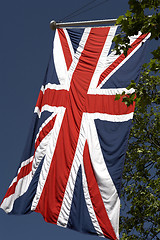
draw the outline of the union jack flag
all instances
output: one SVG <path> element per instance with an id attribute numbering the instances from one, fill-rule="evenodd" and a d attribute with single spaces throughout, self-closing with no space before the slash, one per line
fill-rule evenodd
<path id="1" fill-rule="evenodd" d="M 45 79 L 40 92 L 34 112 L 33 123 L 22 159 L 16 175 L 11 184 L 1 204 L 1 208 L 9 214 L 25 214 L 35 211 L 41 213 L 46 221 L 63 227 L 67 227 L 82 232 L 96 234 L 114 240 L 119 239 L 120 186 L 128 137 L 134 110 L 134 104 L 128 107 L 121 100 L 115 101 L 115 95 L 123 92 L 132 93 L 135 89 L 126 89 L 132 79 L 138 79 L 145 48 L 145 43 L 149 35 L 144 35 L 140 33 L 136 36 L 130 37 L 131 46 L 126 57 L 122 54 L 118 55 L 112 50 L 113 46 L 112 40 L 117 31 L 117 26 L 109 27 L 69 29 L 57 29 L 54 36 L 53 49 L 46 73 Z"/>

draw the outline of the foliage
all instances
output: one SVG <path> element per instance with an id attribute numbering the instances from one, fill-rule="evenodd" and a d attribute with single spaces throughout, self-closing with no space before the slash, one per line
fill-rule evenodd
<path id="1" fill-rule="evenodd" d="M 120 54 L 120 50 L 123 50 L 125 55 L 127 54 L 127 51 L 129 47 L 129 36 L 137 35 L 140 30 L 143 34 L 151 32 L 151 36 L 150 39 L 154 39 L 158 40 L 160 36 L 160 15 L 159 10 L 160 4 L 160 0 L 130 0 L 128 1 L 130 9 L 130 10 L 127 11 L 125 15 L 120 16 L 117 20 L 116 24 L 119 24 L 121 27 L 121 33 L 115 36 L 114 41 L 116 45 L 115 47 L 116 51 Z"/>
<path id="2" fill-rule="evenodd" d="M 160 234 L 160 137 L 159 133 L 160 127 L 160 109 L 159 105 L 160 101 L 160 78 L 157 76 L 151 76 L 149 68 L 146 72 L 146 66 L 145 66 L 137 88 L 137 105 L 134 116 L 133 126 L 131 131 L 128 150 L 126 156 L 126 161 L 123 176 L 123 183 L 122 198 L 124 203 L 121 220 L 121 230 L 123 233 L 122 239 L 142 239 L 147 240 L 156 239 L 156 240 L 160 239 L 159 232 Z"/>
<path id="3" fill-rule="evenodd" d="M 126 155 L 126 159 L 123 176 L 122 201 L 121 221 L 120 225 L 121 237 L 122 240 L 136 239 L 143 240 L 156 240 L 160 239 L 160 136 L 159 132 L 160 128 L 160 46 L 152 52 L 153 57 L 148 64 L 144 64 L 139 83 L 137 86 L 133 80 L 128 88 L 135 88 L 136 98 L 134 93 L 127 97 L 123 92 L 123 101 L 128 105 L 133 104 L 133 101 L 136 101 L 136 106 L 133 123 L 130 136 L 128 150 Z M 120 16 L 116 22 L 121 26 L 122 32 L 114 38 L 115 44 L 115 48 L 118 53 L 123 50 L 124 54 L 127 55 L 127 51 L 129 47 L 129 36 L 136 34 L 140 31 L 143 33 L 151 32 L 151 39 L 159 40 L 160 36 L 160 15 L 159 11 L 160 4 L 160 0 L 129 0 L 130 11 L 128 10 L 125 16 Z M 151 16 L 146 15 L 150 12 L 151 11 Z M 116 97 L 118 100 L 119 96 Z"/>

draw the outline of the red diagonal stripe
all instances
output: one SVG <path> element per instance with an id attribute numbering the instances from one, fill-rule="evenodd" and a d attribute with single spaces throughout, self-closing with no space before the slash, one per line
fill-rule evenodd
<path id="1" fill-rule="evenodd" d="M 48 134 L 52 129 L 54 125 L 55 121 L 55 118 L 57 117 L 52 118 L 45 126 L 44 126 L 40 132 L 35 144 L 35 152 L 37 148 L 41 142 Z"/>
<path id="2" fill-rule="evenodd" d="M 41 89 L 37 100 L 36 107 L 38 107 L 41 112 L 42 105 L 43 93 Z"/>
<path id="3" fill-rule="evenodd" d="M 116 67 L 125 59 L 125 55 L 123 54 L 121 54 L 106 70 L 102 73 L 99 80 L 98 85 L 99 86 L 102 82 Z M 131 49 L 130 47 L 127 53 L 127 56 L 129 56 L 132 52 L 145 38 L 148 34 L 142 34 L 144 35 L 140 35 L 131 45 Z"/>
<path id="4" fill-rule="evenodd" d="M 63 29 L 59 29 L 57 30 L 58 32 L 61 43 L 61 47 L 62 45 L 63 52 L 65 59 L 67 67 L 67 71 L 68 70 L 72 62 L 72 57 L 68 43 L 68 42 L 67 40 Z"/>
<path id="5" fill-rule="evenodd" d="M 29 163 L 23 167 L 21 169 L 17 176 L 17 181 L 13 183 L 14 184 L 10 187 L 9 188 L 5 196 L 5 198 L 9 197 L 10 195 L 14 194 L 15 190 L 17 184 L 20 179 L 25 177 L 26 176 L 31 172 L 32 168 L 32 162 Z"/>
<path id="6" fill-rule="evenodd" d="M 114 231 L 108 216 L 102 199 L 97 182 L 92 166 L 90 157 L 89 152 L 88 143 L 86 142 L 83 155 L 84 166 L 87 180 L 88 188 L 90 196 L 95 213 L 99 224 L 105 236 L 106 237 L 110 239 L 115 240 L 117 239 Z"/>

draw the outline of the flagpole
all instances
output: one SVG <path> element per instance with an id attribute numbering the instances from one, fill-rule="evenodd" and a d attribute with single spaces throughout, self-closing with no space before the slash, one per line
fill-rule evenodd
<path id="1" fill-rule="evenodd" d="M 67 22 L 61 23 L 63 22 L 57 23 L 56 21 L 52 20 L 50 23 L 50 28 L 53 30 L 57 29 L 55 28 L 71 27 L 81 27 L 85 26 L 88 27 L 86 26 L 100 25 L 98 26 L 107 24 L 111 25 L 109 24 L 115 24 L 117 19 L 106 19 L 104 20 L 97 20 L 85 21 L 71 22 Z"/>

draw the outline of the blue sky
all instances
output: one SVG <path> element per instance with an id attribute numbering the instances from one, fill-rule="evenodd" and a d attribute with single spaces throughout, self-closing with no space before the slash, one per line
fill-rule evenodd
<path id="1" fill-rule="evenodd" d="M 0 161 L 1 165 L 0 170 L 0 202 L 1 202 L 15 174 L 20 161 L 28 133 L 32 117 L 32 114 L 44 76 L 49 58 L 52 48 L 53 32 L 49 26 L 49 22 L 53 19 L 57 21 L 61 20 L 67 15 L 82 7 L 90 1 L 83 0 L 79 1 L 71 0 L 65 1 L 43 0 L 30 0 L 26 1 L 22 0 L 8 0 L 1 2 L 0 15 L 1 30 L 0 41 L 0 78 L 1 83 L 0 104 L 1 108 L 0 127 L 0 141 L 1 157 Z M 9 216 L 0 209 L 0 238 L 5 240 L 14 239 L 18 240 L 47 239 L 84 239 L 88 240 L 98 238 L 88 235 L 83 235 L 74 231 L 61 228 L 45 222 L 40 214 L 35 213 L 24 216 Z M 116 18 L 120 15 L 124 14 L 128 7 L 128 0 L 106 0 L 103 4 L 84 13 L 68 20 L 73 21 L 99 19 Z M 97 0 L 91 7 L 104 1 L 102 0 Z"/>

